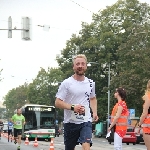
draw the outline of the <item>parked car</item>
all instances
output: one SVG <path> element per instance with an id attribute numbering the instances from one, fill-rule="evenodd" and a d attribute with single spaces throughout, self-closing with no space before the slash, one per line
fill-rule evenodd
<path id="1" fill-rule="evenodd" d="M 134 132 L 134 133 L 136 137 L 136 144 L 139 144 L 140 142 L 144 142 L 143 137 L 143 132 L 141 128 L 140 133 L 137 133 L 139 129 L 137 123 L 134 128 L 134 126 L 129 126 L 127 130 L 127 132 Z"/>
<path id="2" fill-rule="evenodd" d="M 127 144 L 128 146 L 130 142 L 131 143 L 134 144 L 132 145 L 139 144 L 140 142 L 144 142 L 143 137 L 142 130 L 140 130 L 140 134 L 137 134 L 138 127 L 136 126 L 137 127 L 131 126 L 129 126 L 127 130 L 127 132 L 125 136 L 123 138 L 122 142 Z M 113 141 L 114 143 L 113 135 L 109 138 L 107 138 L 107 139 L 110 145 Z"/>

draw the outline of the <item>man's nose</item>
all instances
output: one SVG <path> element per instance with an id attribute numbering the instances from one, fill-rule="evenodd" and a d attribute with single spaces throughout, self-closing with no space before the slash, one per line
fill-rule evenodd
<path id="1" fill-rule="evenodd" d="M 80 68 L 84 66 L 81 64 L 80 63 L 78 67 L 80 67 Z"/>

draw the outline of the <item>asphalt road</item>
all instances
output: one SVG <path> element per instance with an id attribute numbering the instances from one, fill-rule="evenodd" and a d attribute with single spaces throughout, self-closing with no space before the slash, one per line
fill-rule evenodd
<path id="1" fill-rule="evenodd" d="M 19 145 L 12 143 L 14 142 L 8 142 L 8 141 L 6 137 L 1 137 L 0 144 L 0 150 L 17 150 L 17 146 Z M 24 140 L 21 145 L 21 150 L 41 150 L 40 147 L 33 147 L 33 144 L 32 146 L 30 142 L 30 145 L 26 146 L 24 143 Z"/>
<path id="2" fill-rule="evenodd" d="M 93 147 L 92 145 L 91 150 L 113 150 L 113 143 L 111 144 L 109 144 L 107 140 L 104 138 L 93 138 Z M 21 148 L 21 150 L 50 150 L 50 142 L 40 141 L 38 141 L 38 147 L 34 147 L 33 145 L 33 141 L 31 141 L 30 140 L 29 145 L 25 145 L 24 142 L 25 141 L 22 141 Z M 13 143 L 9 142 L 8 142 L 6 137 L 2 137 L 0 141 L 0 150 L 17 150 L 17 145 L 16 145 L 12 142 Z M 126 143 L 123 143 L 123 150 L 145 150 L 146 148 L 144 144 L 144 143 L 134 145 L 132 144 L 126 145 Z M 54 149 L 57 150 L 64 150 L 63 137 L 61 134 L 60 136 L 55 138 L 54 141 Z M 76 146 L 76 150 L 82 150 L 81 146 L 79 145 L 80 146 Z"/>
<path id="3" fill-rule="evenodd" d="M 107 140 L 104 138 L 93 138 L 93 147 L 92 145 L 91 150 L 113 150 L 113 143 L 111 144 L 109 144 Z M 146 148 L 144 144 L 144 143 L 134 145 L 132 144 L 127 145 L 126 143 L 123 143 L 123 150 L 134 150 L 132 149 L 137 150 L 145 150 Z M 56 137 L 55 140 L 54 145 L 56 148 L 56 150 L 64 150 L 63 138 L 61 135 L 60 137 Z M 76 146 L 76 150 L 82 150 L 81 146 L 79 145 L 80 146 Z M 46 150 L 45 148 L 44 150 Z"/>

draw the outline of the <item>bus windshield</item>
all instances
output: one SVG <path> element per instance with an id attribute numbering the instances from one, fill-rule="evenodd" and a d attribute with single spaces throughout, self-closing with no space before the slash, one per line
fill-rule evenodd
<path id="1" fill-rule="evenodd" d="M 22 111 L 22 113 L 24 116 L 26 120 L 25 128 L 24 129 L 25 131 L 35 129 L 33 130 L 38 129 L 54 129 L 55 127 L 55 110 L 54 106 L 26 106 Z"/>

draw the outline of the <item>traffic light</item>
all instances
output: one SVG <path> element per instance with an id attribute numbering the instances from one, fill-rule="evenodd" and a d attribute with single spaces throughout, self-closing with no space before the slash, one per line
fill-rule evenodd
<path id="1" fill-rule="evenodd" d="M 8 38 L 12 38 L 12 20 L 11 15 L 8 19 Z"/>
<path id="2" fill-rule="evenodd" d="M 30 35 L 30 18 L 28 17 L 22 17 L 22 39 L 26 41 L 31 40 Z"/>

